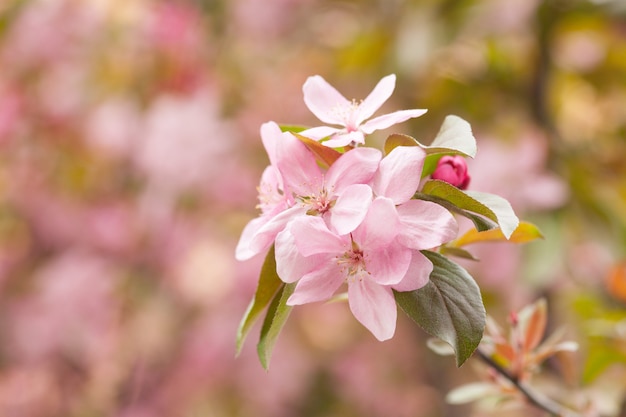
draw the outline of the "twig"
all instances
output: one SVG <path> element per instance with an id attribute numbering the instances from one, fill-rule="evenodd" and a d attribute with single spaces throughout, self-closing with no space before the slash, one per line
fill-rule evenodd
<path id="1" fill-rule="evenodd" d="M 563 417 L 582 417 L 582 415 L 572 410 L 567 408 L 551 399 L 533 390 L 493 360 L 492 358 L 479 348 L 475 352 L 480 359 L 496 371 L 514 385 L 519 392 L 525 396 L 529 403 L 549 413 L 554 416 Z"/>

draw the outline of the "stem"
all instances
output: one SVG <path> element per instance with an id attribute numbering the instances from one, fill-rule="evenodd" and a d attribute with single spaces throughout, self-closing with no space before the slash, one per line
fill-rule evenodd
<path id="1" fill-rule="evenodd" d="M 529 403 L 549 413 L 554 416 L 563 417 L 581 417 L 581 414 L 576 412 L 533 390 L 523 382 L 516 377 L 512 375 L 505 369 L 497 363 L 479 347 L 475 352 L 480 359 L 496 371 L 514 385 L 519 392 L 525 396 Z"/>

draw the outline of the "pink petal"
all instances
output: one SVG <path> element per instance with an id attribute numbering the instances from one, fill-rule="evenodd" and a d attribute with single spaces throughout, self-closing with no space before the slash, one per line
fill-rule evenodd
<path id="1" fill-rule="evenodd" d="M 332 86 L 328 83 L 318 74 L 307 79 L 303 86 L 304 99 L 305 103 L 311 112 L 320 120 L 328 124 L 345 125 L 345 122 L 340 112 L 335 109 L 348 107 L 352 104 Z"/>
<path id="2" fill-rule="evenodd" d="M 287 283 L 295 282 L 310 272 L 316 269 L 323 260 L 329 257 L 327 255 L 315 255 L 308 257 L 302 256 L 298 250 L 293 236 L 288 227 L 278 234 L 275 241 L 275 253 L 277 273 L 281 280 Z"/>
<path id="3" fill-rule="evenodd" d="M 433 269 L 433 263 L 419 251 L 412 251 L 412 258 L 408 269 L 404 277 L 399 283 L 392 286 L 392 288 L 398 291 L 413 291 L 422 287 L 428 283 L 430 275 Z"/>
<path id="4" fill-rule="evenodd" d="M 300 135 L 316 140 L 320 140 L 324 138 L 335 134 L 341 130 L 337 128 L 326 126 L 320 126 L 301 131 Z M 345 145 L 340 145 L 343 146 Z"/>
<path id="5" fill-rule="evenodd" d="M 287 189 L 294 192 L 298 195 L 305 196 L 318 193 L 321 188 L 323 181 L 323 176 L 314 156 L 302 142 L 290 134 L 286 134 L 277 146 L 277 166 L 281 173 Z"/>
<path id="6" fill-rule="evenodd" d="M 355 184 L 362 184 L 369 183 L 374 176 L 378 167 L 381 157 L 380 151 L 374 148 L 357 148 L 350 150 L 342 155 L 328 170 L 325 177 L 325 184 L 327 189 L 333 194 L 341 194 L 346 187 Z"/>
<path id="7" fill-rule="evenodd" d="M 326 260 L 319 263 L 317 268 L 301 278 L 296 287 L 293 293 L 289 298 L 287 302 L 288 305 L 299 305 L 313 302 L 322 301 L 329 299 L 345 281 L 345 276 L 341 271 L 334 258 L 327 256 Z"/>
<path id="8" fill-rule="evenodd" d="M 380 341 L 387 340 L 394 336 L 397 317 L 397 309 L 394 297 L 391 289 L 377 284 L 365 278 L 366 279 L 350 281 L 348 287 L 348 296 L 350 309 L 357 320 L 362 324 Z"/>
<path id="9" fill-rule="evenodd" d="M 385 156 L 380 163 L 379 168 L 372 182 L 372 187 L 376 195 L 386 197 L 392 199 L 395 204 L 400 204 L 409 200 L 414 194 L 419 186 L 421 179 L 421 174 L 426 154 L 420 147 L 414 146 L 399 146 L 392 150 L 392 152 Z"/>
<path id="10" fill-rule="evenodd" d="M 394 204 L 390 199 L 379 197 L 373 201 L 363 221 L 352 233 L 355 242 L 359 245 L 361 249 L 367 252 L 375 252 L 389 245 L 400 232 L 400 226 L 399 219 Z"/>
<path id="11" fill-rule="evenodd" d="M 354 131 L 347 133 L 343 130 L 337 133 L 330 139 L 326 141 L 322 142 L 322 144 L 328 147 L 335 148 L 346 146 L 354 143 L 359 144 L 363 144 L 365 140 L 362 132 L 358 131 Z"/>
<path id="12" fill-rule="evenodd" d="M 357 126 L 370 117 L 386 102 L 393 92 L 395 86 L 396 78 L 395 74 L 391 74 L 381 79 L 372 91 L 360 104 L 358 108 L 358 116 L 355 122 Z"/>
<path id="13" fill-rule="evenodd" d="M 352 232 L 363 220 L 372 202 L 372 190 L 368 185 L 362 184 L 353 184 L 345 189 L 336 201 L 334 206 L 330 211 L 330 223 L 333 229 L 340 235 L 346 234 Z"/>
<path id="14" fill-rule="evenodd" d="M 383 285 L 391 285 L 400 283 L 404 277 L 410 265 L 412 257 L 410 249 L 394 241 L 387 246 L 375 252 L 367 251 L 367 260 L 366 267 L 371 279 L 377 283 Z"/>
<path id="15" fill-rule="evenodd" d="M 263 145 L 268 155 L 271 165 L 275 165 L 277 156 L 276 152 L 277 152 L 276 148 L 278 143 L 283 139 L 283 133 L 278 125 L 275 122 L 271 121 L 262 125 L 260 129 L 260 133 Z"/>
<path id="16" fill-rule="evenodd" d="M 249 240 L 248 249 L 256 254 L 263 252 L 269 248 L 274 241 L 278 233 L 282 231 L 289 221 L 299 216 L 305 215 L 305 208 L 294 206 L 272 217 L 259 228 Z"/>
<path id="17" fill-rule="evenodd" d="M 385 129 L 391 126 L 405 121 L 411 118 L 419 117 L 427 112 L 427 109 L 413 109 L 409 110 L 402 110 L 380 116 L 370 120 L 360 126 L 360 130 L 366 134 L 370 134 L 377 130 Z"/>
<path id="18" fill-rule="evenodd" d="M 313 216 L 304 216 L 295 220 L 290 226 L 291 233 L 293 234 L 298 249 L 303 256 L 309 256 L 322 253 L 335 253 L 333 254 L 344 253 L 349 247 L 349 239 L 341 237 L 330 231 L 321 217 Z"/>
<path id="19" fill-rule="evenodd" d="M 235 256 L 237 260 L 241 261 L 249 259 L 260 253 L 260 251 L 252 250 L 250 246 L 250 243 L 252 239 L 257 233 L 259 229 L 270 219 L 266 216 L 261 216 L 251 220 L 244 228 L 242 232 L 235 251 Z"/>
<path id="20" fill-rule="evenodd" d="M 398 239 L 400 242 L 410 248 L 418 250 L 429 249 L 436 247 L 455 238 L 458 232 L 458 226 L 455 219 L 449 211 L 437 204 L 432 202 L 419 200 L 410 200 L 396 208 L 400 219 L 401 229 Z"/>

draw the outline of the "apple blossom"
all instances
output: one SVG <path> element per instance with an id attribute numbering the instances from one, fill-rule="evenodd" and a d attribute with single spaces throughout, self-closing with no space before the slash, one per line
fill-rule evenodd
<path id="1" fill-rule="evenodd" d="M 372 148 L 364 148 L 354 149 L 344 154 L 335 161 L 327 171 L 322 170 L 318 165 L 314 156 L 302 142 L 289 133 L 283 133 L 275 123 L 271 122 L 262 127 L 261 134 L 272 165 L 266 168 L 259 189 L 259 206 L 262 210 L 261 216 L 251 221 L 244 229 L 237 248 L 236 255 L 239 260 L 247 259 L 269 248 L 277 234 L 282 230 L 291 219 L 303 215 L 312 215 L 321 216 L 331 228 L 339 233 L 350 233 L 362 221 L 372 200 L 372 190 L 367 184 L 375 174 L 381 157 L 380 151 Z"/>
<path id="2" fill-rule="evenodd" d="M 406 291 L 418 289 L 427 283 L 432 264 L 424 264 L 419 253 L 401 244 L 397 239 L 401 228 L 392 200 L 385 198 L 377 198 L 372 203 L 363 221 L 352 233 L 340 235 L 330 230 L 320 217 L 307 216 L 296 219 L 276 238 L 276 258 L 278 275 L 286 282 L 298 282 L 293 293 L 287 301 L 287 305 L 297 305 L 329 299 L 345 282 L 348 286 L 348 299 L 351 311 L 357 319 L 381 341 L 391 338 L 394 334 L 397 311 L 392 289 Z"/>
<path id="3" fill-rule="evenodd" d="M 391 74 L 381 79 L 371 93 L 361 102 L 347 99 L 319 75 L 309 77 L 303 87 L 304 101 L 313 114 L 323 122 L 341 127 L 320 126 L 305 130 L 302 134 L 318 141 L 330 135 L 330 139 L 321 143 L 329 147 L 337 147 L 363 144 L 365 135 L 424 114 L 428 110 L 420 109 L 402 110 L 376 117 L 367 121 L 383 104 L 391 95 L 395 87 L 395 75 Z"/>

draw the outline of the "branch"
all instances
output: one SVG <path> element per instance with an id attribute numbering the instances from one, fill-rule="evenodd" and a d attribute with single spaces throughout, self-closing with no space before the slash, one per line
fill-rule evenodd
<path id="1" fill-rule="evenodd" d="M 496 371 L 514 385 L 519 392 L 525 396 L 529 403 L 549 413 L 554 416 L 563 417 L 582 417 L 582 415 L 570 409 L 535 391 L 522 382 L 497 363 L 479 347 L 475 352 L 480 359 Z"/>

